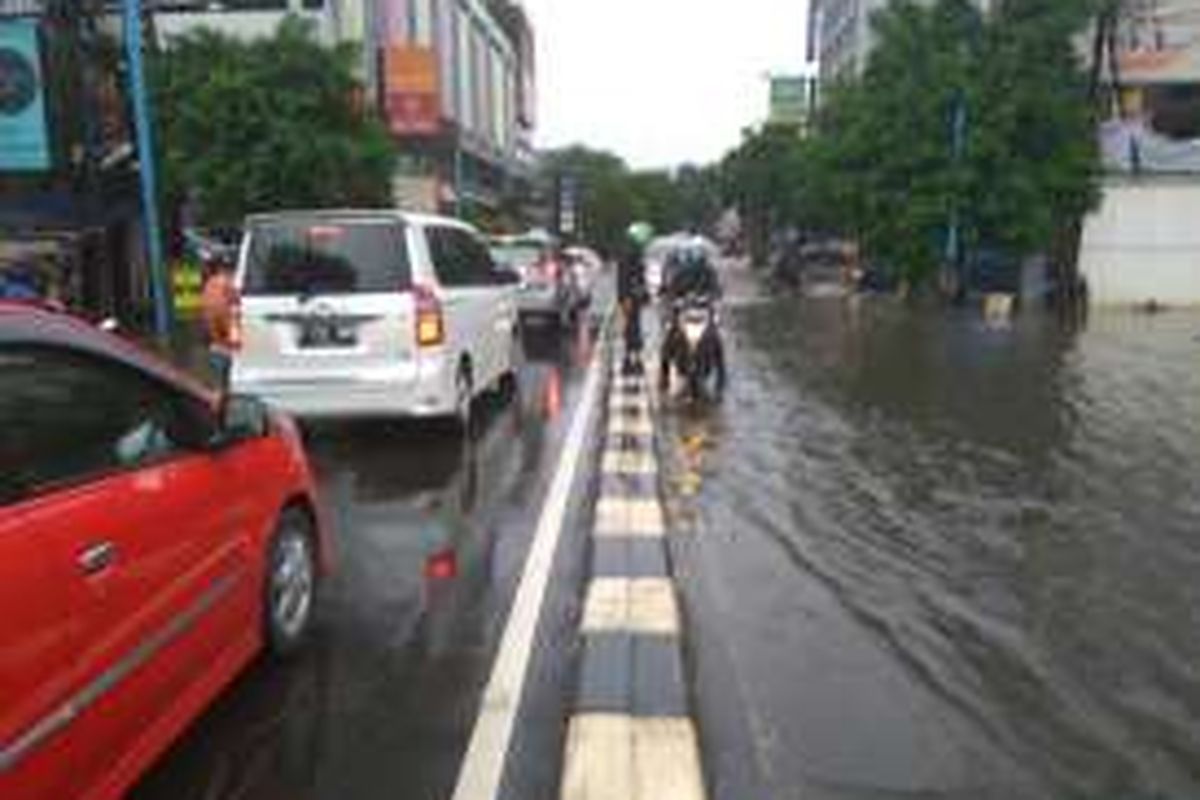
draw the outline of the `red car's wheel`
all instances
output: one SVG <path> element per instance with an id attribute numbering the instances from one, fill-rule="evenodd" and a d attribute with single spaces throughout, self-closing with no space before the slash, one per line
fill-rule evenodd
<path id="1" fill-rule="evenodd" d="M 313 623 L 317 585 L 317 569 L 312 520 L 301 509 L 289 508 L 280 517 L 268 556 L 264 614 L 268 646 L 273 655 L 284 657 L 294 654 L 309 636 Z"/>

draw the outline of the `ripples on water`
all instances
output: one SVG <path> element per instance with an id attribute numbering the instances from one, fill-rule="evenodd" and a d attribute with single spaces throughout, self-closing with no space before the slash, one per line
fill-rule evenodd
<path id="1" fill-rule="evenodd" d="M 904 669 L 1020 768 L 1012 783 L 1035 797 L 1098 800 L 1200 797 L 1200 360 L 1200 315 L 1097 315 L 1080 331 L 1028 314 L 1008 330 L 989 330 L 974 314 L 914 313 L 883 300 L 860 303 L 789 300 L 732 310 L 737 365 L 714 477 L 750 530 L 775 538 L 800 571 L 819 579 Z"/>

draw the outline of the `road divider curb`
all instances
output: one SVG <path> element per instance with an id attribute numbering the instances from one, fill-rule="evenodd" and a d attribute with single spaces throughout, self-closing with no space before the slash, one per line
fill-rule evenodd
<path id="1" fill-rule="evenodd" d="M 617 376 L 615 366 L 623 360 L 618 346 L 611 348 L 607 429 L 592 527 L 590 577 L 584 592 L 580 629 L 582 652 L 577 691 L 567 729 L 560 800 L 704 800 L 706 796 L 697 731 L 688 706 L 678 591 L 672 579 L 666 547 L 667 525 L 659 487 L 653 400 L 646 376 Z"/>

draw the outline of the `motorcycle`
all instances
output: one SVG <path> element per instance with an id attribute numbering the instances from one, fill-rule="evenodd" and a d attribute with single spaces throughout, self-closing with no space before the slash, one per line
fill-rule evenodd
<path id="1" fill-rule="evenodd" d="M 661 366 L 660 383 L 664 390 L 668 387 L 672 368 L 685 382 L 688 395 L 694 401 L 699 401 L 706 396 L 708 387 L 712 383 L 716 398 L 723 394 L 726 382 L 726 371 L 723 346 L 719 330 L 719 317 L 714 300 L 706 295 L 693 295 L 674 300 L 671 307 L 671 320 Z"/>

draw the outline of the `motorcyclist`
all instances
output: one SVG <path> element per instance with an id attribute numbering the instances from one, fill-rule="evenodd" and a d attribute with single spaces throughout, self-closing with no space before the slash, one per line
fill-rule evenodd
<path id="1" fill-rule="evenodd" d="M 623 375 L 642 374 L 642 359 L 643 337 L 641 321 L 641 311 L 649 296 L 646 281 L 644 261 L 644 249 L 652 234 L 648 224 L 634 222 L 627 230 L 626 240 L 618 261 L 617 294 L 623 317 L 624 327 L 625 354 L 622 369 Z"/>
<path id="2" fill-rule="evenodd" d="M 662 291 L 664 300 L 671 301 L 682 299 L 689 296 L 706 296 L 713 299 L 719 298 L 721 291 L 720 281 L 708 251 L 702 242 L 694 240 L 674 250 L 668 255 Z"/>
<path id="3" fill-rule="evenodd" d="M 671 368 L 687 343 L 680 325 L 679 310 L 689 303 L 702 303 L 712 308 L 720 297 L 722 292 L 719 278 L 708 249 L 700 239 L 694 239 L 675 250 L 668 256 L 662 292 L 663 306 L 666 311 L 667 328 L 661 344 L 659 384 L 664 391 L 668 388 Z M 719 392 L 724 389 L 726 374 L 723 347 L 719 336 L 714 335 L 712 342 Z"/>

